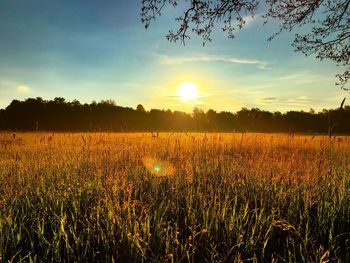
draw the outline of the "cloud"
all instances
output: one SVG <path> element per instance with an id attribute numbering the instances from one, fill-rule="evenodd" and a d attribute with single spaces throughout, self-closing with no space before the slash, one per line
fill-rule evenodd
<path id="1" fill-rule="evenodd" d="M 266 105 L 267 104 L 272 104 L 278 101 L 279 100 L 275 97 L 264 97 L 266 98 L 261 98 L 256 101 L 260 104 Z"/>
<path id="2" fill-rule="evenodd" d="M 325 76 L 311 72 L 312 71 L 304 70 L 306 71 L 301 71 L 290 74 L 287 74 L 279 77 L 277 80 L 290 83 L 302 85 L 309 84 L 313 84 L 317 82 L 323 82 L 328 81 L 333 79 L 329 76 Z"/>
<path id="3" fill-rule="evenodd" d="M 160 61 L 161 64 L 166 65 L 172 65 L 188 63 L 203 62 L 218 62 L 231 63 L 240 64 L 255 65 L 259 67 L 261 69 L 265 69 L 269 62 L 254 59 L 250 59 L 240 58 L 224 55 L 199 55 L 195 56 L 177 57 L 173 57 L 166 55 L 159 55 Z"/>
<path id="4" fill-rule="evenodd" d="M 169 95 L 164 95 L 163 98 L 174 103 L 173 106 L 176 104 L 176 105 L 180 105 L 185 106 L 185 105 L 190 106 L 202 106 L 207 105 L 206 99 L 212 95 L 210 94 L 198 94 L 192 98 L 184 98 L 184 97 L 177 94 L 167 94 Z"/>
<path id="5" fill-rule="evenodd" d="M 277 100 L 277 98 L 275 97 L 265 97 L 267 98 L 262 98 L 259 100 L 266 102 L 272 102 Z"/>
<path id="6" fill-rule="evenodd" d="M 305 96 L 301 96 L 296 98 L 290 99 L 288 100 L 289 104 L 294 105 L 308 104 L 312 103 L 312 101 L 309 97 Z"/>
<path id="7" fill-rule="evenodd" d="M 163 97 L 168 98 L 169 98 L 180 99 L 178 100 L 183 99 L 183 97 L 178 95 L 166 95 Z M 195 96 L 195 100 L 196 99 L 206 98 L 212 95 L 209 94 L 202 94 L 204 95 L 199 95 Z"/>
<path id="8" fill-rule="evenodd" d="M 18 86 L 17 91 L 19 93 L 27 93 L 31 90 L 26 86 Z"/>
<path id="9" fill-rule="evenodd" d="M 200 99 L 206 98 L 210 96 L 209 94 L 204 94 L 206 95 L 199 95 L 192 99 L 185 99 L 182 97 L 178 95 L 166 95 L 162 97 L 166 98 L 170 100 L 173 100 L 181 102 L 183 104 L 178 104 L 177 102 L 177 105 L 183 105 L 185 104 L 197 106 L 195 105 L 205 105 L 206 103 Z"/>

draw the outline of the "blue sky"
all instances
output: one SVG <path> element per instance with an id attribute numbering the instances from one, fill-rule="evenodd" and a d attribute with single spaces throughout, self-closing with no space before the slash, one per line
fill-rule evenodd
<path id="1" fill-rule="evenodd" d="M 114 99 L 118 105 L 134 107 L 141 102 L 146 109 L 157 108 L 191 111 L 195 104 L 183 102 L 177 95 L 177 87 L 184 82 L 195 82 L 198 86 L 198 97 L 195 105 L 205 110 L 209 109 L 235 111 L 243 107 L 254 107 L 274 111 L 301 110 L 335 108 L 347 94 L 335 85 L 335 74 L 342 70 L 329 62 L 321 62 L 311 57 L 305 58 L 302 54 L 293 52 L 291 44 L 293 37 L 290 33 L 284 33 L 271 42 L 265 40 L 278 29 L 273 22 L 263 26 L 262 19 L 259 15 L 249 20 L 245 29 L 236 33 L 236 38 L 232 40 L 219 30 L 214 32 L 212 42 L 203 47 L 201 40 L 195 36 L 183 46 L 179 43 L 169 43 L 165 37 L 169 29 L 176 28 L 174 20 L 178 13 L 171 8 L 167 8 L 161 17 L 146 31 L 140 21 L 141 0 L 105 0 L 101 1 L 87 0 L 25 0 L 1 0 L 0 5 L 0 108 L 6 107 L 13 99 L 24 99 L 30 97 L 41 97 L 48 99 L 63 97 L 69 100 L 77 99 L 82 102 L 89 102 L 93 100 Z"/>

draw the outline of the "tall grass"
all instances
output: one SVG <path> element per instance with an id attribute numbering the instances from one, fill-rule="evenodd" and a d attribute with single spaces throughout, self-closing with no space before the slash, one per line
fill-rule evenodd
<path id="1" fill-rule="evenodd" d="M 338 137 L 330 139 L 326 136 L 292 136 L 276 134 L 160 134 L 156 138 L 150 134 L 118 134 L 100 133 L 68 134 L 30 133 L 16 134 L 2 133 L 0 140 L 0 262 L 221 262 L 350 262 L 350 138 Z M 160 169 L 170 169 L 164 173 Z"/>

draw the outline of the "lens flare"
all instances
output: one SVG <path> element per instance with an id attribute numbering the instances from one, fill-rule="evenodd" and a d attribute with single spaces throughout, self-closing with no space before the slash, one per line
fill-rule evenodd
<path id="1" fill-rule="evenodd" d="M 145 167 L 151 174 L 161 177 L 171 176 L 174 175 L 175 171 L 174 167 L 172 166 L 170 162 L 160 160 L 156 158 L 146 157 L 144 158 L 143 159 L 143 163 Z"/>

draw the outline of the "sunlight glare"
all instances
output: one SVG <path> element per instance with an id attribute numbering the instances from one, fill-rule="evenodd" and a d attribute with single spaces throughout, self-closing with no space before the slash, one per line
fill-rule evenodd
<path id="1" fill-rule="evenodd" d="M 181 99 L 181 101 L 186 103 L 190 102 L 194 102 L 198 100 L 199 95 L 197 87 L 197 84 L 192 82 L 185 82 L 178 86 L 178 95 Z"/>

